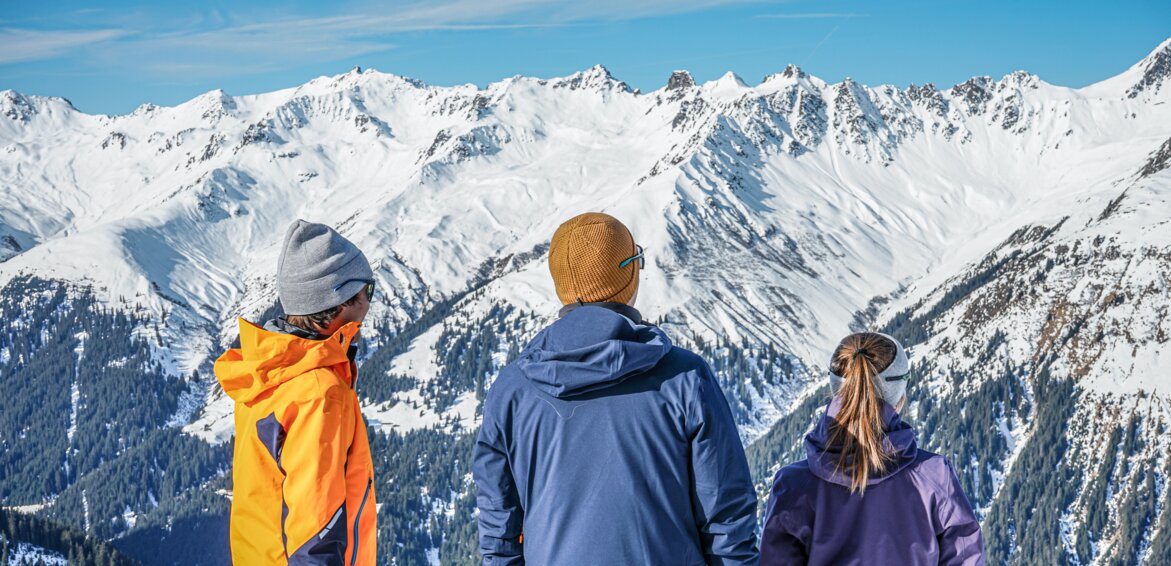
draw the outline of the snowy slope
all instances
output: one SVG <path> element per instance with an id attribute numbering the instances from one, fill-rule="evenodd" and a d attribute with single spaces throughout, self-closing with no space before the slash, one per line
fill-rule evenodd
<path id="1" fill-rule="evenodd" d="M 792 66 L 752 87 L 733 74 L 699 86 L 681 71 L 662 90 L 636 94 L 600 66 L 557 80 L 516 77 L 486 86 L 432 87 L 407 78 L 360 69 L 265 95 L 234 96 L 216 90 L 174 107 L 143 106 L 128 116 L 87 116 L 60 99 L 0 92 L 0 250 L 0 284 L 22 272 L 93 284 L 110 304 L 141 304 L 163 319 L 167 348 L 162 353 L 176 373 L 191 374 L 233 339 L 235 316 L 252 316 L 271 305 L 277 246 L 285 225 L 298 216 L 331 223 L 357 242 L 375 262 L 385 294 L 374 315 L 396 329 L 436 302 L 471 288 L 486 262 L 537 249 L 563 219 L 586 210 L 606 210 L 629 223 L 650 259 L 639 306 L 650 319 L 667 318 L 678 332 L 774 344 L 812 367 L 873 298 L 896 294 L 907 284 L 929 289 L 984 254 L 1023 224 L 1052 222 L 1071 208 L 1100 209 L 1117 196 L 1117 185 L 1171 135 L 1171 88 L 1165 86 L 1171 43 L 1164 43 L 1145 59 L 1113 79 L 1078 90 L 1055 86 L 1027 73 L 975 78 L 950 89 L 829 84 Z M 548 318 L 557 306 L 541 261 L 498 275 L 487 297 Z M 763 398 L 776 406 L 743 423 L 749 439 L 804 388 Z M 386 417 L 388 423 L 407 427 L 414 416 Z M 1142 380 L 1163 395 L 1165 381 Z"/>
<path id="2" fill-rule="evenodd" d="M 1096 198 L 1053 207 L 1055 219 L 1022 226 L 979 260 L 954 273 L 936 288 L 912 285 L 903 298 L 888 305 L 881 317 L 910 344 L 920 367 L 914 397 L 920 401 L 916 417 L 927 423 L 927 443 L 933 449 L 971 455 L 971 460 L 957 462 L 967 490 L 979 507 L 993 560 L 1028 564 L 1051 558 L 1074 564 L 1157 563 L 1167 550 L 1171 444 L 1164 434 L 1171 418 L 1166 371 L 1171 364 L 1165 349 L 1171 330 L 1171 172 L 1166 171 L 1170 139 L 1112 186 L 1116 197 L 1103 203 Z"/>
<path id="3" fill-rule="evenodd" d="M 848 329 L 878 321 L 902 328 L 927 371 L 916 392 L 940 402 L 918 401 L 911 411 L 929 422 L 925 442 L 962 447 L 972 461 L 957 463 L 1003 559 L 1060 551 L 1082 563 L 1151 559 L 1168 535 L 1168 445 L 1164 439 L 1171 395 L 1166 349 L 1171 269 L 1171 96 L 1171 39 L 1122 74 L 1078 90 L 1052 85 L 1026 72 L 972 79 L 951 88 L 827 83 L 792 65 L 753 86 L 731 73 L 702 85 L 680 70 L 658 91 L 637 93 L 600 66 L 557 80 L 515 77 L 486 86 L 433 87 L 411 79 L 360 69 L 273 93 L 237 97 L 216 90 L 174 107 L 144 106 L 125 116 L 84 115 L 64 100 L 0 91 L 0 288 L 26 273 L 92 287 L 105 306 L 149 314 L 139 331 L 170 375 L 198 378 L 169 423 L 217 445 L 231 437 L 231 405 L 210 377 L 210 363 L 236 337 L 235 317 L 255 317 L 273 306 L 277 247 L 286 225 L 298 217 L 329 223 L 359 244 L 373 261 L 381 295 L 367 326 L 363 377 L 364 413 L 373 428 L 393 433 L 473 430 L 479 397 L 498 368 L 557 311 L 543 247 L 559 223 L 586 210 L 607 211 L 628 223 L 649 256 L 638 307 L 682 344 L 703 352 L 719 374 L 746 443 L 754 441 L 811 396 L 830 348 Z M 1005 495 L 1026 493 L 1041 461 L 1070 475 L 1062 500 L 1037 502 L 1061 526 L 1028 523 Z M 467 503 L 467 485 L 443 491 L 444 518 Z M 78 363 L 107 337 L 87 335 L 74 351 Z M 78 376 L 72 412 L 86 405 L 87 376 Z M 75 422 L 66 414 L 60 431 L 71 443 Z M 1050 463 L 1046 446 L 1062 446 L 1061 459 Z"/>

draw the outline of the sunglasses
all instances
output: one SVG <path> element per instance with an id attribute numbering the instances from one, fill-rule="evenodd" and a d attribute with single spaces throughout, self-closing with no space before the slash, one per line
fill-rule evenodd
<path id="1" fill-rule="evenodd" d="M 624 268 L 635 260 L 639 260 L 639 268 L 641 269 L 645 268 L 645 259 L 642 246 L 636 245 L 637 254 L 621 261 L 619 265 L 620 269 Z"/>
<path id="2" fill-rule="evenodd" d="M 374 298 L 375 288 L 375 282 L 372 280 L 356 280 L 352 279 L 344 282 L 334 287 L 334 292 L 340 289 L 344 286 L 353 281 L 361 281 L 366 283 L 364 288 L 367 300 L 367 301 L 372 302 Z"/>

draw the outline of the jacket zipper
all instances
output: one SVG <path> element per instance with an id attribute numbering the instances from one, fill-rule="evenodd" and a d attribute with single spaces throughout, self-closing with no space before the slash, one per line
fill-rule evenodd
<path id="1" fill-rule="evenodd" d="M 363 498 L 355 518 L 354 527 L 354 547 L 351 562 L 351 566 L 355 565 L 358 554 L 359 544 L 359 528 L 361 515 L 368 497 L 372 483 L 372 478 L 369 478 Z"/>

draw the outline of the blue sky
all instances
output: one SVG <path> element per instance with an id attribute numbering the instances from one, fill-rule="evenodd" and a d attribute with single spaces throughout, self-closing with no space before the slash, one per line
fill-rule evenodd
<path id="1" fill-rule="evenodd" d="M 1136 62 L 1171 35 L 1171 1 L 1121 0 L 1110 2 L 905 1 L 789 0 L 428 0 L 311 2 L 296 0 L 248 2 L 94 2 L 4 0 L 0 24 L 0 89 L 66 97 L 84 112 L 122 114 L 145 102 L 171 106 L 218 87 L 234 95 L 264 92 L 297 85 L 317 76 L 343 73 L 356 65 L 417 78 L 434 85 L 485 84 L 516 74 L 543 77 L 563 76 L 599 63 L 632 86 L 647 91 L 661 87 L 673 69 L 689 69 L 700 82 L 733 70 L 751 85 L 791 62 L 832 83 L 848 76 L 870 85 L 932 82 L 944 88 L 975 75 L 1000 76 L 1021 68 L 1059 85 L 1082 86 L 1113 76 Z"/>

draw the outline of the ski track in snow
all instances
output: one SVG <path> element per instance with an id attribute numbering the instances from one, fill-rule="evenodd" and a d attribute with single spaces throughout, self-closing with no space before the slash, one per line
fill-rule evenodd
<path id="1" fill-rule="evenodd" d="M 82 498 L 84 522 L 84 532 L 89 533 L 91 532 L 90 512 L 87 492 L 84 488 L 82 491 Z"/>

